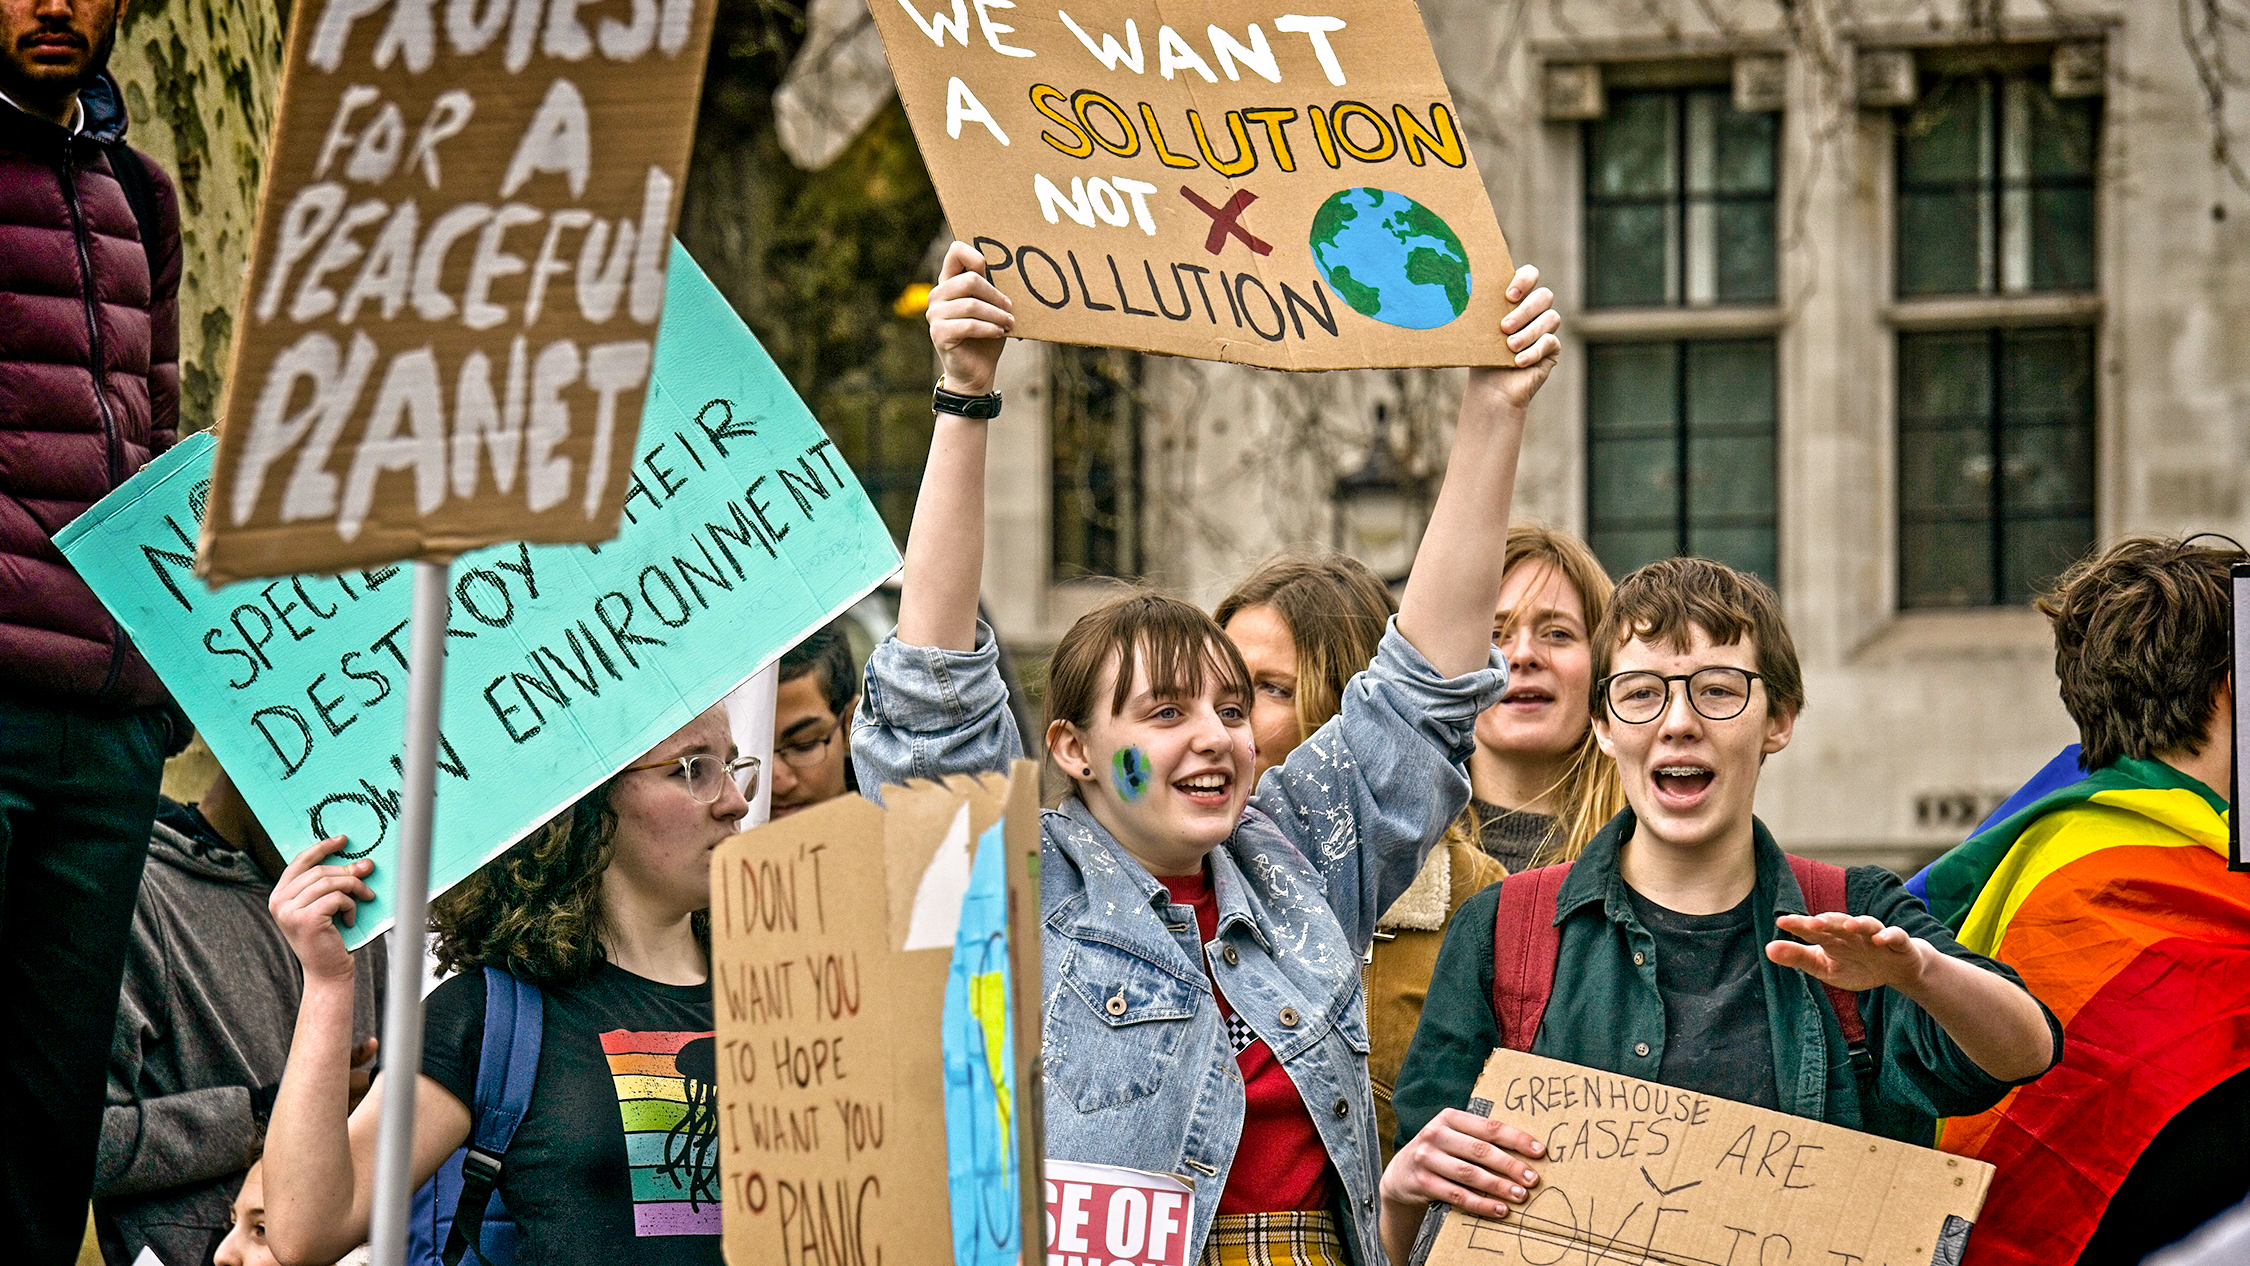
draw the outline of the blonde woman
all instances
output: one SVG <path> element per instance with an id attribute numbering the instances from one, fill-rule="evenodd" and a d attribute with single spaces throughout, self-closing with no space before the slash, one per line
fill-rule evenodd
<path id="1" fill-rule="evenodd" d="M 1592 660 L 1590 634 L 1602 617 L 1615 587 L 1589 548 L 1570 533 L 1520 523 L 1508 531 L 1502 591 L 1492 639 L 1510 664 L 1510 686 L 1500 702 L 1479 716 L 1470 768 L 1473 798 L 1466 816 L 1485 852 L 1513 872 L 1576 858 L 1586 843 L 1626 804 L 1613 762 L 1599 751 L 1591 730 Z"/>

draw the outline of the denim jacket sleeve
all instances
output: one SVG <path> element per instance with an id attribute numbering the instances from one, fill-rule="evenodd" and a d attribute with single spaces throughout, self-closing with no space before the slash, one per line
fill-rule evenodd
<path id="1" fill-rule="evenodd" d="M 1456 678 L 1444 678 L 1398 630 L 1394 616 L 1369 667 L 1347 683 L 1339 713 L 1292 752 L 1283 765 L 1267 771 L 1251 801 L 1324 878 L 1329 904 L 1354 945 L 1364 951 L 1379 916 L 1413 880 L 1428 850 L 1466 805 L 1470 786 L 1460 767 L 1472 752 L 1475 718 L 1506 691 L 1506 662 L 1494 651 L 1488 666 Z"/>
<path id="2" fill-rule="evenodd" d="M 876 647 L 869 660 L 852 732 L 852 758 L 861 790 L 879 803 L 881 787 L 916 779 L 940 779 L 948 775 L 1002 772 L 1023 753 L 1023 745 L 998 668 L 998 646 L 991 629 L 979 621 L 974 651 L 961 652 L 903 644 L 894 635 Z"/>

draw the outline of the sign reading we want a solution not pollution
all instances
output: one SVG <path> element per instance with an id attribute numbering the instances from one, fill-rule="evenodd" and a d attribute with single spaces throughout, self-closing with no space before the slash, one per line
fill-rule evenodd
<path id="1" fill-rule="evenodd" d="M 1014 302 L 1018 336 L 1298 369 L 1498 363 L 1507 359 L 1499 326 L 1513 264 L 1413 0 L 1326 0 L 1307 11 L 1256 0 L 1218 0 L 1187 8 L 1126 0 L 933 0 L 869 0 L 918 142 L 955 231 L 982 249 L 995 282 Z"/>
<path id="2" fill-rule="evenodd" d="M 683 250 L 672 247 L 660 338 L 637 449 L 621 465 L 623 531 L 603 545 L 500 545 L 454 561 L 430 876 L 440 892 L 670 734 L 896 570 L 898 558 L 886 529 L 846 464 L 754 338 Z M 210 437 L 194 435 L 79 518 L 58 539 L 61 549 L 143 651 L 285 855 L 328 835 L 348 835 L 348 856 L 373 856 L 376 902 L 361 908 L 346 943 L 362 944 L 391 922 L 390 856 L 397 847 L 411 583 L 404 567 L 248 581 L 210 591 L 191 574 L 194 524 L 215 492 Z"/>

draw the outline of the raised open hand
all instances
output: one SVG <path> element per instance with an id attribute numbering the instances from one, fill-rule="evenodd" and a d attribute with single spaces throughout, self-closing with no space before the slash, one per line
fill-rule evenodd
<path id="1" fill-rule="evenodd" d="M 956 240 L 949 249 L 941 266 L 939 283 L 931 290 L 927 314 L 933 344 L 942 363 L 945 389 L 964 395 L 979 396 L 991 393 L 998 360 L 1013 326 L 1012 301 L 989 280 L 986 262 L 976 248 Z"/>
<path id="2" fill-rule="evenodd" d="M 1853 993 L 1884 986 L 1910 990 L 1924 975 L 1927 957 L 1939 952 L 1900 928 L 1889 926 L 1872 917 L 1832 912 L 1811 916 L 1781 915 L 1775 920 L 1780 929 L 1802 939 L 1804 944 L 1777 939 L 1767 945 L 1767 956 L 1777 964 L 1802 970 L 1827 984 Z"/>

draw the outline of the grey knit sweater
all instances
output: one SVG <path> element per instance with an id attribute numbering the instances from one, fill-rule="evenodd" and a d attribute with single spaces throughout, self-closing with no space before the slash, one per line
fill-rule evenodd
<path id="1" fill-rule="evenodd" d="M 204 1266 L 230 1223 L 231 1204 L 263 1133 L 252 1106 L 259 1087 L 268 1105 L 285 1066 L 301 991 L 300 967 L 266 908 L 273 884 L 248 855 L 226 844 L 192 808 L 165 801 L 160 806 L 135 914 L 115 1033 L 94 1192 L 99 1240 L 109 1266 L 125 1266 L 147 1245 L 169 1266 Z M 356 953 L 354 1042 L 376 1033 L 387 937 Z"/>

